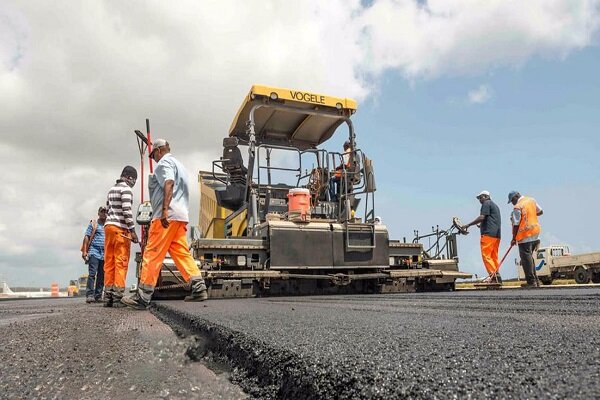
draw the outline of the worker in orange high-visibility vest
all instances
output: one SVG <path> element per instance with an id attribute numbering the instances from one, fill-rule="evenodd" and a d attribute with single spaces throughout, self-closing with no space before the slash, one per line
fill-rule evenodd
<path id="1" fill-rule="evenodd" d="M 537 218 L 542 215 L 543 211 L 534 198 L 526 196 L 522 196 L 518 191 L 511 191 L 508 195 L 508 203 L 512 203 L 514 207 L 511 216 L 513 237 L 510 245 L 518 244 L 521 263 L 527 283 L 523 284 L 522 287 L 534 288 L 539 286 L 539 282 L 535 270 L 533 254 L 538 248 L 540 243 L 539 238 L 541 227 Z"/>
<path id="2" fill-rule="evenodd" d="M 498 272 L 499 265 L 498 256 L 498 252 L 501 239 L 501 216 L 499 208 L 491 199 L 489 191 L 483 190 L 476 197 L 481 204 L 480 215 L 471 222 L 463 226 L 465 230 L 474 225 L 479 225 L 481 234 L 480 245 L 483 262 L 489 276 L 482 281 L 485 283 L 502 283 L 501 278 Z"/>
<path id="3" fill-rule="evenodd" d="M 154 174 L 150 176 L 148 184 L 153 212 L 153 216 L 148 235 L 148 241 L 144 251 L 138 288 L 135 294 L 129 297 L 124 297 L 121 301 L 126 305 L 135 309 L 144 310 L 149 306 L 165 256 L 169 253 L 184 280 L 190 284 L 190 295 L 186 296 L 185 301 L 205 301 L 208 297 L 205 282 L 197 265 L 189 250 L 186 235 L 189 218 L 189 182 L 188 175 L 184 167 L 170 152 L 170 145 L 165 139 L 157 139 L 153 144 L 150 156 L 157 164 Z"/>
<path id="4" fill-rule="evenodd" d="M 342 156 L 342 160 L 343 164 L 336 167 L 335 171 L 333 171 L 333 176 L 334 177 L 330 178 L 329 185 L 330 201 L 337 201 L 341 190 L 342 174 L 344 169 L 348 170 L 351 165 L 351 157 L 353 150 L 350 141 L 346 141 L 343 145 L 344 152 Z"/>

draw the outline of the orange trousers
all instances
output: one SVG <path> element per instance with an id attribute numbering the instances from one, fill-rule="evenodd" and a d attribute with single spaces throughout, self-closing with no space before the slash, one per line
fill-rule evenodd
<path id="1" fill-rule="evenodd" d="M 481 248 L 481 252 L 484 265 L 489 275 L 491 275 L 497 272 L 499 267 L 498 252 L 501 239 L 489 236 L 483 235 L 482 234 L 480 243 Z"/>
<path id="2" fill-rule="evenodd" d="M 104 276 L 105 292 L 114 297 L 119 298 L 123 296 L 126 283 L 126 278 L 129 262 L 130 255 L 131 241 L 121 235 L 129 236 L 129 231 L 114 225 L 105 225 L 105 245 Z"/>
<path id="3" fill-rule="evenodd" d="M 165 229 L 159 219 L 152 220 L 148 235 L 148 241 L 144 251 L 140 277 L 140 288 L 146 291 L 152 291 L 156 285 L 163 262 L 167 252 L 169 253 L 179 271 L 186 282 L 189 282 L 190 278 L 202 275 L 194 259 L 190 253 L 186 237 L 187 227 L 187 222 L 177 221 L 169 221 L 169 227 Z"/>

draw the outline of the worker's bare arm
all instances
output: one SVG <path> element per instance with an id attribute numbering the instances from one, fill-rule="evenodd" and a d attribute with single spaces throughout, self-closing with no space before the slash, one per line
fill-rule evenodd
<path id="1" fill-rule="evenodd" d="M 517 225 L 513 225 L 512 228 L 512 236 L 511 245 L 513 245 L 513 246 L 517 243 L 516 238 L 518 232 L 519 226 Z"/>
<path id="2" fill-rule="evenodd" d="M 84 238 L 82 254 L 82 258 L 85 260 L 87 260 L 88 254 L 88 250 L 90 243 L 90 236 L 87 236 L 87 234 Z"/>
<path id="3" fill-rule="evenodd" d="M 169 205 L 171 201 L 173 196 L 173 192 L 174 182 L 173 180 L 166 180 L 165 182 L 163 195 L 164 193 L 162 208 L 162 212 L 161 223 L 164 228 L 168 228 L 169 224 L 168 220 L 167 220 Z"/>
<path id="4" fill-rule="evenodd" d="M 482 223 L 485 219 L 486 216 L 485 215 L 481 215 L 469 223 L 463 226 L 464 229 L 468 229 L 471 226 L 476 225 Z"/>

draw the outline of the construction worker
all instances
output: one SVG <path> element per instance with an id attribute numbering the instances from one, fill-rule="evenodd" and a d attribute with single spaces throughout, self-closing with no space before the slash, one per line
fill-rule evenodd
<path id="1" fill-rule="evenodd" d="M 137 178 L 137 170 L 131 166 L 125 166 L 120 177 L 109 191 L 107 198 L 108 213 L 104 228 L 105 234 L 105 259 L 104 268 L 106 307 L 113 307 L 114 304 L 118 304 L 124 293 L 127 272 L 129 263 L 131 242 L 138 243 L 138 238 L 136 234 L 132 211 L 133 193 L 131 189 L 135 185 Z"/>
<path id="2" fill-rule="evenodd" d="M 512 227 L 512 238 L 511 245 L 518 244 L 519 252 L 521 263 L 525 276 L 527 282 L 520 286 L 530 288 L 539 287 L 539 283 L 535 269 L 533 254 L 540 244 L 539 237 L 541 229 L 538 219 L 544 212 L 533 197 L 523 196 L 517 191 L 511 191 L 508 195 L 508 203 L 512 203 L 514 207 L 511 215 Z"/>
<path id="3" fill-rule="evenodd" d="M 98 210 L 98 217 L 96 221 L 91 220 L 86 230 L 82 246 L 82 257 L 88 265 L 88 274 L 86 290 L 86 303 L 100 302 L 104 285 L 104 255 L 105 241 L 104 226 L 107 216 L 107 207 L 101 206 Z"/>
<path id="4" fill-rule="evenodd" d="M 148 184 L 153 212 L 153 216 L 148 235 L 148 241 L 144 251 L 138 289 L 134 295 L 122 299 L 123 303 L 135 309 L 145 309 L 149 306 L 166 253 L 168 252 L 185 281 L 190 283 L 191 293 L 184 301 L 202 301 L 208 298 L 206 286 L 199 269 L 189 250 L 186 236 L 187 226 L 189 219 L 189 184 L 188 175 L 184 167 L 170 152 L 170 144 L 164 139 L 158 139 L 154 142 L 150 156 L 157 164 L 154 175 L 151 175 Z"/>
<path id="5" fill-rule="evenodd" d="M 483 190 L 476 197 L 481 204 L 480 215 L 471 222 L 461 227 L 466 230 L 471 226 L 475 225 L 479 225 L 481 234 L 480 245 L 483 262 L 489 276 L 482 281 L 485 283 L 501 283 L 501 279 L 498 273 L 499 264 L 498 257 L 498 252 L 501 239 L 501 216 L 499 208 L 491 199 L 489 191 Z"/>
<path id="6" fill-rule="evenodd" d="M 329 186 L 330 200 L 333 201 L 337 201 L 340 190 L 340 183 L 342 179 L 342 174 L 344 167 L 347 171 L 351 165 L 350 161 L 352 152 L 351 144 L 350 141 L 346 141 L 343 145 L 344 152 L 342 158 L 343 165 L 337 166 L 334 172 L 334 176 L 330 180 Z"/>

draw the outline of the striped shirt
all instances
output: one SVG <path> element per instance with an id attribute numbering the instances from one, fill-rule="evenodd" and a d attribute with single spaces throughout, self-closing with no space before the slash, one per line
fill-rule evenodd
<path id="1" fill-rule="evenodd" d="M 108 213 L 105 225 L 114 225 L 124 229 L 131 230 L 135 228 L 132 212 L 133 193 L 130 187 L 122 180 L 118 180 L 116 184 L 110 189 L 107 198 Z"/>

